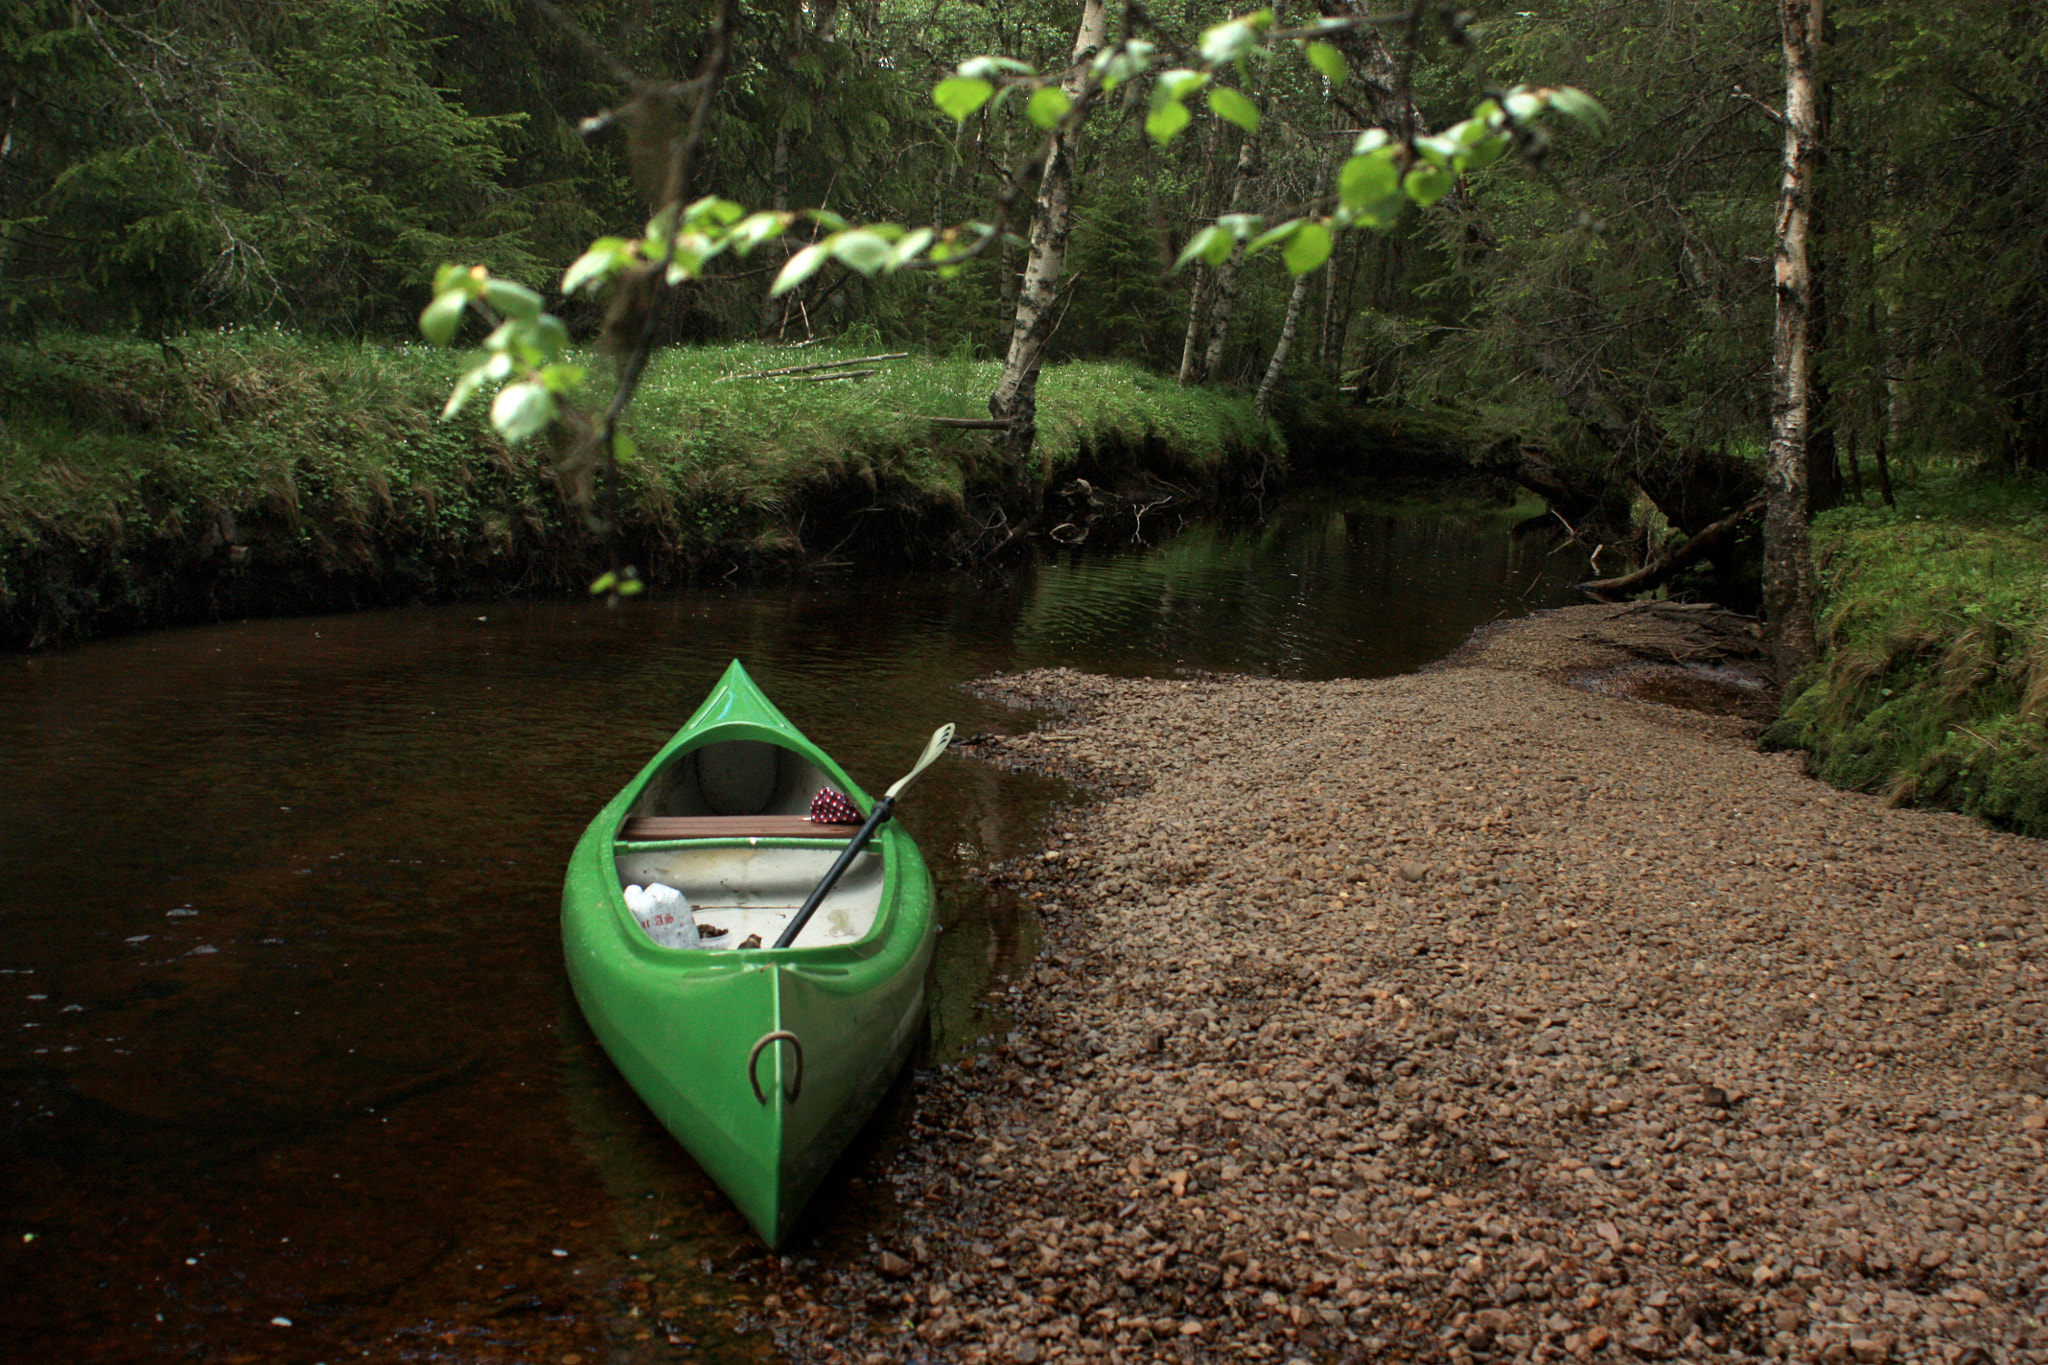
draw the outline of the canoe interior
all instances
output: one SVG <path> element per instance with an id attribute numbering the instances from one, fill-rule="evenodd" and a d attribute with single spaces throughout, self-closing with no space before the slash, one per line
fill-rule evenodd
<path id="1" fill-rule="evenodd" d="M 737 948 L 749 935 L 759 935 L 762 946 L 772 945 L 842 850 L 843 841 L 794 843 L 768 840 L 715 840 L 653 845 L 621 845 L 614 850 L 620 885 L 656 882 L 677 888 L 691 904 L 701 935 L 707 926 L 726 929 L 727 934 L 704 941 L 707 949 Z M 883 855 L 871 845 L 845 872 L 792 946 L 802 948 L 852 944 L 867 936 L 875 924 L 884 888 Z"/>
<path id="2" fill-rule="evenodd" d="M 832 838 L 795 840 L 741 836 L 615 844 L 619 885 L 660 883 L 676 888 L 690 903 L 701 934 L 709 927 L 727 931 L 704 940 L 707 951 L 736 949 L 752 935 L 771 946 L 840 853 L 851 830 L 831 829 Z M 651 776 L 627 811 L 627 818 L 804 816 L 817 792 L 834 783 L 831 777 L 806 755 L 773 742 L 729 739 L 679 751 Z M 873 845 L 845 872 L 792 947 L 848 946 L 873 930 L 884 888 L 883 856 Z"/>
<path id="3" fill-rule="evenodd" d="M 709 743 L 677 754 L 649 779 L 627 812 L 628 816 L 807 815 L 814 795 L 833 782 L 825 772 L 801 753 L 772 743 L 749 739 Z"/>

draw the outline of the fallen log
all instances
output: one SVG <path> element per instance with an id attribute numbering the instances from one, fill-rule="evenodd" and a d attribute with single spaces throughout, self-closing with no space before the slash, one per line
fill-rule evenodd
<path id="1" fill-rule="evenodd" d="M 1628 574 L 1577 584 L 1577 590 L 1599 601 L 1612 602 L 1618 597 L 1653 589 L 1728 539 L 1742 522 L 1764 511 L 1765 499 L 1757 498 L 1739 510 L 1704 528 L 1676 551 L 1660 560 Z"/>

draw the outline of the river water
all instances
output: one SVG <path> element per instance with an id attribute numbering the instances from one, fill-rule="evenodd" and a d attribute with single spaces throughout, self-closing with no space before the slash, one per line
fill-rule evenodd
<path id="1" fill-rule="evenodd" d="M 513 602 L 244 623 L 142 636 L 0 664 L 0 1336 L 11 1358 L 86 1362 L 613 1361 L 774 1358 L 773 1343 L 732 1325 L 766 1257 L 735 1214 L 617 1078 L 582 1022 L 564 982 L 556 923 L 563 860 L 587 819 L 687 715 L 733 657 L 871 792 L 899 776 L 942 720 L 968 735 L 1032 723 L 959 690 L 973 677 L 1051 664 L 1137 676 L 1197 669 L 1300 678 L 1392 675 L 1444 655 L 1483 621 L 1564 602 L 1574 564 L 1509 540 L 1506 520 L 1395 512 L 1319 495 L 1293 501 L 1253 527 L 1190 526 L 1156 544 L 1072 549 L 1003 572 L 860 576 L 796 586 L 678 591 L 611 611 L 587 602 Z M 1032 847 L 1062 788 L 953 757 L 927 771 L 902 804 L 940 883 L 942 924 L 926 1067 L 947 1065 L 1002 1025 L 983 998 L 1033 947 L 1028 912 L 971 874 Z M 799 1257 L 857 1257 L 895 1215 L 882 1169 L 916 1093 L 907 1080 L 820 1196 L 790 1252 Z"/>

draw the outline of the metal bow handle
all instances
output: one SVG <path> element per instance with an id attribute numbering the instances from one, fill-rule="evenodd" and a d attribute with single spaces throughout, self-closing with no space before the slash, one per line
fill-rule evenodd
<path id="1" fill-rule="evenodd" d="M 795 1102 L 800 1095 L 804 1066 L 802 1045 L 796 1034 L 783 1030 L 777 1030 L 764 1035 L 752 1046 L 747 1063 L 747 1075 L 758 1102 L 765 1107 L 768 1103 L 768 1096 L 759 1083 L 756 1067 L 760 1056 L 772 1043 L 787 1042 L 792 1050 L 795 1064 L 793 1080 L 784 1093 L 789 1102 Z"/>

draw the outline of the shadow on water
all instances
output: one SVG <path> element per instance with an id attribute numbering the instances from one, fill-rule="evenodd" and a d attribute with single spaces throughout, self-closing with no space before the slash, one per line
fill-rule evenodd
<path id="1" fill-rule="evenodd" d="M 1007 573 L 868 577 L 777 588 L 679 592 L 614 613 L 583 602 L 508 603 L 232 625 L 133 638 L 6 664 L 0 678 L 0 1104 L 1 1332 L 23 1358 L 82 1360 L 599 1360 L 768 1358 L 773 1345 L 731 1325 L 765 1256 L 724 1201 L 621 1083 L 579 1017 L 563 980 L 555 919 L 563 860 L 585 822 L 740 656 L 780 707 L 872 790 L 900 776 L 935 725 L 1012 732 L 1032 719 L 965 696 L 957 684 L 998 671 L 1057 664 L 1132 675 L 1201 669 L 1311 678 L 1401 673 L 1447 652 L 1484 620 L 1562 601 L 1569 567 L 1509 541 L 1504 524 L 1306 500 L 1249 529 L 1194 525 L 1159 546 L 1069 550 Z M 902 809 L 938 880 L 942 923 L 925 1065 L 946 1065 L 1000 1022 L 985 1011 L 990 983 L 1030 955 L 1034 930 L 1024 906 L 970 873 L 1033 848 L 1062 787 L 953 758 L 923 776 Z M 798 1236 L 798 1254 L 843 1259 L 896 1215 L 881 1166 L 916 1100 L 905 1082 L 833 1178 Z"/>

